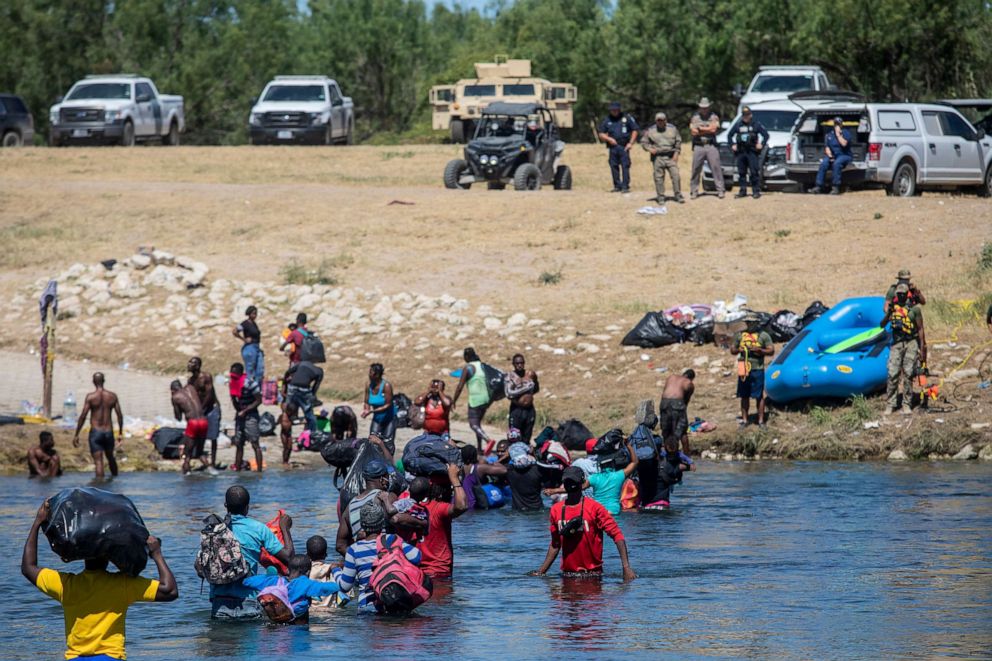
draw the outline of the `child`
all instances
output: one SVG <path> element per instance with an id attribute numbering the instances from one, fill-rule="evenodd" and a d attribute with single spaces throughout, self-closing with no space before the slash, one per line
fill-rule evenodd
<path id="1" fill-rule="evenodd" d="M 307 556 L 311 561 L 311 568 L 308 576 L 312 580 L 324 583 L 333 583 L 332 571 L 335 566 L 331 563 L 326 562 L 327 550 L 327 543 L 325 538 L 319 535 L 315 535 L 306 540 Z M 339 594 L 331 596 L 311 599 L 311 607 L 322 609 L 343 606 L 348 600 L 347 595 Z"/>
<path id="2" fill-rule="evenodd" d="M 401 497 L 393 503 L 393 507 L 399 512 L 408 514 L 413 517 L 425 522 L 429 521 L 429 512 L 423 503 L 427 498 L 430 486 L 429 480 L 424 477 L 416 477 L 410 483 L 408 491 L 405 497 Z M 426 535 L 426 529 L 423 533 L 409 528 L 396 526 L 396 533 L 405 542 L 414 545 Z"/>
<path id="3" fill-rule="evenodd" d="M 244 586 L 260 591 L 258 598 L 259 604 L 270 620 L 277 623 L 294 624 L 307 624 L 309 620 L 310 598 L 328 597 L 337 592 L 337 585 L 333 583 L 322 583 L 308 578 L 312 565 L 310 558 L 302 554 L 296 554 L 290 558 L 288 579 L 274 575 L 258 575 L 245 578 L 242 582 Z"/>

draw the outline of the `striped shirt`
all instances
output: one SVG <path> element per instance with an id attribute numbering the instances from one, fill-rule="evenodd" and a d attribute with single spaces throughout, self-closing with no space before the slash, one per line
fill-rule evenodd
<path id="1" fill-rule="evenodd" d="M 376 538 L 356 542 L 348 547 L 343 568 L 335 572 L 334 578 L 342 592 L 349 592 L 353 587 L 357 587 L 359 594 L 358 607 L 360 611 L 376 612 L 373 602 L 373 593 L 369 585 L 370 580 L 373 570 L 373 565 L 377 558 Z M 421 560 L 421 553 L 419 549 L 403 542 L 402 548 L 407 559 L 415 565 L 419 565 Z M 384 543 L 391 544 L 397 541 L 397 536 L 392 534 L 382 535 Z"/>

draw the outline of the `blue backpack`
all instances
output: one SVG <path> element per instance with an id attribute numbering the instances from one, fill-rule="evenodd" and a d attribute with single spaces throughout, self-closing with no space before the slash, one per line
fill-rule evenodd
<path id="1" fill-rule="evenodd" d="M 629 437 L 632 446 L 639 461 L 650 460 L 655 457 L 660 442 L 660 438 L 654 435 L 650 428 L 643 424 L 636 427 Z"/>

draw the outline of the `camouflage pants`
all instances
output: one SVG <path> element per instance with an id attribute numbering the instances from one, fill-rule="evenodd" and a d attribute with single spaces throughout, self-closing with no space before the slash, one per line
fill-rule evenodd
<path id="1" fill-rule="evenodd" d="M 904 341 L 895 342 L 891 345 L 888 362 L 887 397 L 887 406 L 892 409 L 896 408 L 900 389 L 903 393 L 903 406 L 910 407 L 913 392 L 912 385 L 912 379 L 913 371 L 916 365 L 919 353 L 919 347 L 916 339 Z"/>
<path id="2" fill-rule="evenodd" d="M 673 158 L 659 155 L 654 158 L 653 165 L 653 173 L 657 196 L 662 199 L 664 198 L 666 172 L 671 178 L 672 186 L 674 195 L 678 196 L 681 192 L 679 167 L 677 161 Z"/>

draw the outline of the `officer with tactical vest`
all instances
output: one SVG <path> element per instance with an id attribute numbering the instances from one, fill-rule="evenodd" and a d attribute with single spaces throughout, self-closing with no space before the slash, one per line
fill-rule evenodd
<path id="1" fill-rule="evenodd" d="M 682 138 L 676 127 L 668 122 L 665 112 L 657 112 L 656 117 L 656 124 L 646 131 L 641 141 L 643 149 L 651 154 L 657 196 L 656 201 L 660 203 L 665 202 L 666 198 L 664 193 L 666 172 L 671 178 L 675 200 L 680 203 L 684 203 L 684 199 L 681 193 L 678 160 L 681 150 Z"/>
<path id="2" fill-rule="evenodd" d="M 912 379 L 918 360 L 925 365 L 927 354 L 922 308 L 909 300 L 909 286 L 903 282 L 896 286 L 893 298 L 880 325 L 882 327 L 891 322 L 892 338 L 888 362 L 887 401 L 886 415 L 893 413 L 897 409 L 899 394 L 902 389 L 902 403 L 901 414 L 912 414 L 911 404 L 913 394 Z"/>
<path id="3" fill-rule="evenodd" d="M 761 182 L 759 168 L 760 154 L 768 142 L 769 136 L 768 132 L 758 120 L 754 119 L 750 107 L 744 106 L 741 118 L 728 133 L 728 144 L 735 155 L 739 179 L 739 190 L 736 197 L 742 198 L 747 196 L 748 181 L 750 181 L 753 196 L 756 200 L 760 195 Z"/>
<path id="4" fill-rule="evenodd" d="M 897 273 L 897 282 L 890 286 L 885 296 L 885 305 L 884 310 L 887 311 L 895 294 L 896 288 L 901 284 L 905 284 L 908 288 L 908 295 L 907 299 L 910 305 L 926 305 L 926 298 L 916 285 L 912 281 L 911 271 L 907 269 L 902 269 Z"/>
<path id="5" fill-rule="evenodd" d="M 610 102 L 609 107 L 609 114 L 600 125 L 598 135 L 599 139 L 607 145 L 609 152 L 609 163 L 613 184 L 612 192 L 628 193 L 630 186 L 630 149 L 637 143 L 637 139 L 640 128 L 635 119 L 627 113 L 622 113 L 620 102 Z"/>

